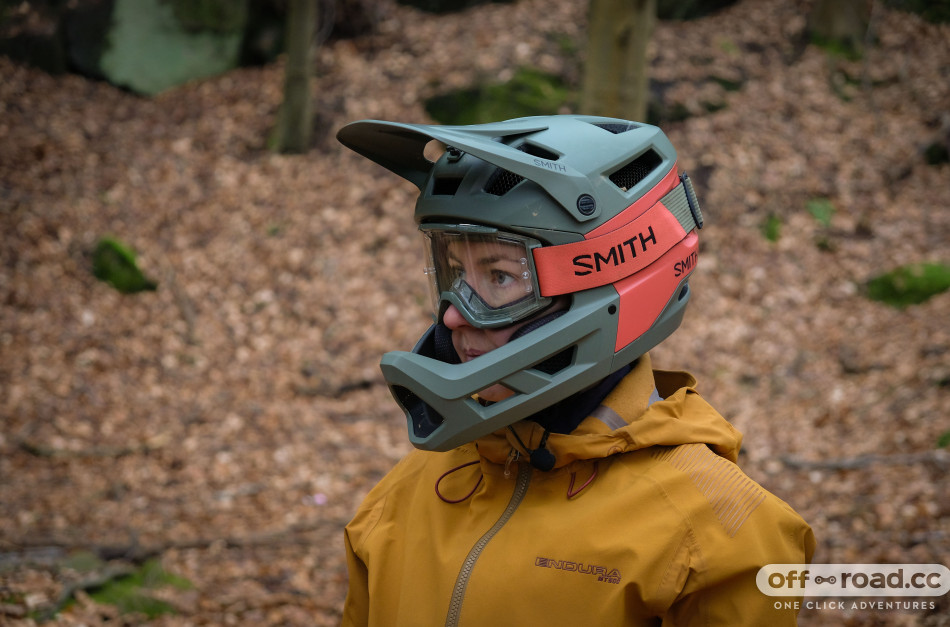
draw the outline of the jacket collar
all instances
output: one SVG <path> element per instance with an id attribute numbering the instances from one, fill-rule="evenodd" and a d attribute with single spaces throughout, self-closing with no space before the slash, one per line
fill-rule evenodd
<path id="1" fill-rule="evenodd" d="M 623 377 L 597 407 L 569 434 L 549 433 L 545 445 L 555 456 L 557 468 L 578 460 L 597 459 L 654 446 L 673 446 L 689 443 L 705 443 L 723 457 L 735 462 L 741 442 L 741 434 L 695 392 L 696 379 L 686 372 L 653 371 L 649 355 L 644 355 L 627 375 Z M 517 437 L 506 428 L 475 441 L 479 454 L 491 463 L 504 464 L 514 450 L 526 456 L 540 444 L 546 428 L 532 420 L 525 420 L 512 425 Z M 656 402 L 655 390 L 662 399 Z"/>

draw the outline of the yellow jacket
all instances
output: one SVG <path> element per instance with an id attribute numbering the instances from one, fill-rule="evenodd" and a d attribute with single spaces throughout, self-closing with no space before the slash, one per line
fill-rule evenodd
<path id="1" fill-rule="evenodd" d="M 755 573 L 766 563 L 809 563 L 816 544 L 810 528 L 789 506 L 743 474 L 735 463 L 742 436 L 694 391 L 695 379 L 686 373 L 653 372 L 645 355 L 596 410 L 569 435 L 551 434 L 546 443 L 557 459 L 556 468 L 546 473 L 532 468 L 522 447 L 507 429 L 446 453 L 414 451 L 401 461 L 368 495 L 345 531 L 350 582 L 342 625 L 401 626 L 451 625 L 501 627 L 509 625 L 578 626 L 657 625 L 750 625 L 774 627 L 796 624 L 796 612 L 780 609 L 788 599 L 764 596 L 755 585 Z M 544 429 L 526 420 L 514 426 L 527 448 L 537 448 Z M 649 404 L 655 385 L 663 399 Z"/>

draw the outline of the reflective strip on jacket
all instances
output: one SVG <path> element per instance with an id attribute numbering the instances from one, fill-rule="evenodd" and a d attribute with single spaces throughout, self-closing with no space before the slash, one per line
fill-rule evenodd
<path id="1" fill-rule="evenodd" d="M 558 461 L 549 473 L 533 469 L 516 439 L 506 430 L 446 453 L 414 451 L 401 461 L 368 495 L 345 531 L 350 582 L 342 625 L 385 627 L 447 625 L 473 626 L 540 625 L 547 627 L 589 625 L 750 625 L 776 627 L 796 624 L 796 611 L 784 609 L 792 599 L 765 596 L 756 587 L 755 574 L 766 563 L 809 563 L 816 544 L 810 528 L 791 507 L 746 476 L 735 464 L 742 436 L 694 391 L 695 379 L 684 373 L 653 372 L 646 355 L 582 424 L 569 435 L 550 434 L 546 444 Z M 514 426 L 527 448 L 537 447 L 544 430 L 527 420 Z M 655 388 L 665 400 L 649 404 Z"/>

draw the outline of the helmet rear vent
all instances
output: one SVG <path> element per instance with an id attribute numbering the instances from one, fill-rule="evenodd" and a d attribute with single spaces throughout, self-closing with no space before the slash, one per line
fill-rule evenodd
<path id="1" fill-rule="evenodd" d="M 525 179 L 521 176 L 499 167 L 490 177 L 483 190 L 491 195 L 502 196 L 510 191 L 517 185 Z"/>
<path id="2" fill-rule="evenodd" d="M 662 159 L 654 150 L 649 150 L 609 175 L 609 179 L 616 185 L 624 191 L 628 191 L 642 181 L 662 163 Z"/>
<path id="3" fill-rule="evenodd" d="M 621 123 L 595 123 L 594 125 L 615 134 L 619 134 L 638 128 L 640 125 L 629 123 Z"/>

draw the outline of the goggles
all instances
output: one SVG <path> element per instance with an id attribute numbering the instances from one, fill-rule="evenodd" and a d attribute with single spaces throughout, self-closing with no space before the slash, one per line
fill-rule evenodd
<path id="1" fill-rule="evenodd" d="M 420 229 L 424 237 L 426 256 L 425 273 L 429 280 L 433 308 L 439 321 L 449 305 L 454 305 L 468 322 L 478 328 L 493 328 L 506 326 L 523 319 L 547 307 L 553 299 L 541 296 L 532 251 L 542 243 L 534 239 L 478 225 L 422 225 Z"/>

